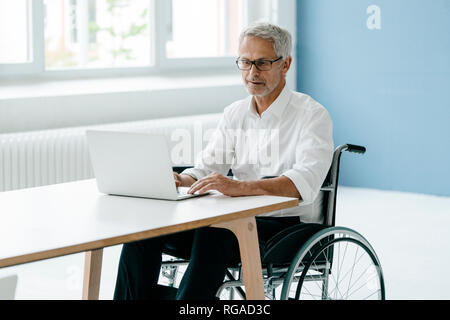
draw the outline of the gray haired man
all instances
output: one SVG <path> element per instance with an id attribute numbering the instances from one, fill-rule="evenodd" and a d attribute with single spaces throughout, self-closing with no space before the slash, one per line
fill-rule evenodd
<path id="1" fill-rule="evenodd" d="M 259 242 L 263 243 L 288 226 L 304 222 L 322 222 L 319 192 L 330 166 L 333 153 L 332 122 L 326 109 L 307 95 L 292 91 L 286 86 L 286 75 L 290 68 L 292 60 L 291 54 L 292 42 L 289 32 L 275 25 L 267 23 L 258 23 L 247 28 L 241 33 L 239 41 L 239 55 L 236 62 L 249 95 L 246 99 L 237 101 L 226 107 L 213 138 L 199 155 L 193 168 L 187 169 L 180 174 L 174 173 L 176 185 L 190 187 L 189 193 L 216 190 L 227 196 L 272 195 L 295 197 L 301 199 L 299 207 L 273 212 L 256 218 Z M 231 230 L 205 227 L 195 230 L 129 243 L 123 246 L 114 296 L 115 299 L 158 299 L 157 283 L 160 270 L 162 252 L 190 260 L 176 295 L 176 299 L 214 299 L 217 290 L 223 282 L 227 267 L 237 264 L 240 258 L 237 240 Z M 273 151 L 267 161 L 261 161 L 269 150 Z M 234 175 L 232 179 L 225 177 L 230 167 Z"/>

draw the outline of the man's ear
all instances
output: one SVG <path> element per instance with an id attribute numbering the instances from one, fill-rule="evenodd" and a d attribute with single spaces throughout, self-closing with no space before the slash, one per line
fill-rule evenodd
<path id="1" fill-rule="evenodd" d="M 292 62 L 292 56 L 288 56 L 283 62 L 282 69 L 283 74 L 286 74 L 290 68 L 290 66 Z"/>

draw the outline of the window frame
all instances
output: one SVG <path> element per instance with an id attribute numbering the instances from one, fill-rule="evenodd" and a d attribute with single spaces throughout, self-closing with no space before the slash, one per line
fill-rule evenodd
<path id="1" fill-rule="evenodd" d="M 44 25 L 44 9 L 43 0 L 27 0 L 28 12 L 28 40 L 29 57 L 30 61 L 22 63 L 0 63 L 0 76 L 16 75 L 37 74 L 44 71 L 45 59 Z"/>
<path id="2" fill-rule="evenodd" d="M 166 42 L 169 38 L 169 30 L 171 22 L 171 10 L 172 0 L 148 0 L 152 9 L 149 19 L 151 31 L 150 37 L 152 58 L 150 65 L 146 66 L 105 68 L 82 68 L 46 70 L 45 65 L 44 4 L 44 0 L 28 0 L 30 11 L 29 40 L 31 52 L 31 61 L 26 63 L 12 64 L 0 64 L 0 77 L 30 76 L 35 78 L 54 79 L 71 79 L 85 77 L 107 77 L 153 75 L 169 72 L 202 71 L 215 70 L 226 72 L 236 70 L 235 62 L 236 56 L 222 57 L 178 58 L 167 58 L 165 51 Z M 264 11 L 262 7 L 268 5 L 271 0 L 244 0 L 244 25 L 248 24 L 249 19 L 254 20 Z M 271 20 L 278 20 L 280 16 L 285 20 L 286 15 L 292 15 L 296 6 L 295 0 L 272 0 L 276 1 L 277 13 L 270 12 Z M 288 20 L 288 28 L 292 34 L 295 45 L 295 17 L 293 22 Z M 292 54 L 295 54 L 295 46 Z"/>

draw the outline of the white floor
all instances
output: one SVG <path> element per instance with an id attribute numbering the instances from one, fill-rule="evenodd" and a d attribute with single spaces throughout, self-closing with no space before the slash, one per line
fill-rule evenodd
<path id="1" fill-rule="evenodd" d="M 385 277 L 386 293 L 388 299 L 450 299 L 450 277 L 447 271 L 450 261 L 450 197 L 442 197 L 367 189 L 341 187 L 338 191 L 337 216 L 336 225 L 349 227 L 359 232 L 371 243 L 380 259 Z M 0 269 L 0 278 L 15 274 L 19 277 L 15 295 L 16 299 L 81 299 L 84 253 L 62 257 L 8 268 Z M 100 295 L 101 299 L 112 299 L 121 246 L 104 248 L 104 253 Z"/>

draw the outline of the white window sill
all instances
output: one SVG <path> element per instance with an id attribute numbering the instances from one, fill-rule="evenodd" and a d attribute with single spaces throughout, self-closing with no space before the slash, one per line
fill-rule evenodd
<path id="1" fill-rule="evenodd" d="M 97 124 L 121 122 L 189 115 L 222 112 L 224 107 L 237 100 L 246 97 L 247 93 L 238 72 L 221 71 L 223 72 L 171 73 L 123 77 L 71 79 L 58 80 L 52 79 L 30 79 L 0 80 L 0 134 L 7 133 L 92 125 Z"/>
<path id="2" fill-rule="evenodd" d="M 34 79 L 20 80 L 0 80 L 0 100 L 6 100 L 30 98 L 85 95 L 98 94 L 132 92 L 144 92 L 176 89 L 203 88 L 243 85 L 238 71 L 235 72 L 209 73 L 170 73 L 163 75 L 152 75 L 128 77 L 94 78 L 75 79 L 65 80 L 38 80 Z"/>

